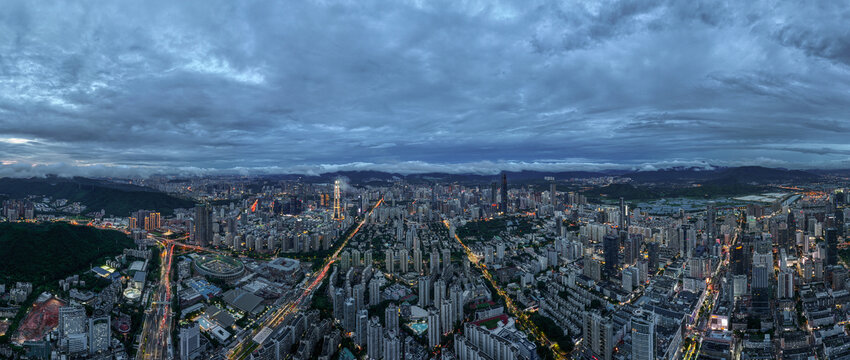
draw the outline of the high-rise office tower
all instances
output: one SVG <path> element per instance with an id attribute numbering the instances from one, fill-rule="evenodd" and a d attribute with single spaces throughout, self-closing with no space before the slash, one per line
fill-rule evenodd
<path id="1" fill-rule="evenodd" d="M 440 342 L 440 321 L 439 314 L 433 309 L 428 311 L 427 322 L 428 344 L 429 348 L 433 348 L 437 346 Z"/>
<path id="2" fill-rule="evenodd" d="M 399 309 L 394 303 L 390 303 L 385 310 L 385 328 L 390 331 L 394 331 L 397 333 L 399 330 Z"/>
<path id="3" fill-rule="evenodd" d="M 717 236 L 716 227 L 716 211 L 715 202 L 709 201 L 706 207 L 706 220 L 705 218 L 706 226 L 706 232 L 708 241 L 714 242 Z"/>
<path id="4" fill-rule="evenodd" d="M 498 203 L 497 200 L 497 196 L 499 187 L 498 183 L 494 181 L 494 182 L 491 183 L 491 194 L 490 192 L 491 197 L 490 201 L 491 205 L 495 207 Z"/>
<path id="5" fill-rule="evenodd" d="M 794 272 L 791 268 L 787 268 L 779 272 L 777 291 L 777 299 L 794 299 Z"/>
<path id="6" fill-rule="evenodd" d="M 613 234 L 608 234 L 603 237 L 603 253 L 605 264 L 605 268 L 606 272 L 610 275 L 614 274 L 618 265 L 618 261 L 619 244 L 618 237 Z"/>
<path id="7" fill-rule="evenodd" d="M 343 220 L 344 216 L 341 205 L 340 206 L 341 198 L 341 180 L 337 179 L 334 183 L 334 192 L 333 215 L 333 220 Z"/>
<path id="8" fill-rule="evenodd" d="M 199 204 L 195 206 L 193 225 L 193 230 L 192 234 L 194 242 L 200 246 L 205 247 L 212 243 L 213 232 L 212 227 L 212 215 L 209 206 L 205 204 Z"/>
<path id="9" fill-rule="evenodd" d="M 179 355 L 181 360 L 189 360 L 194 352 L 196 352 L 200 347 L 200 330 L 199 325 L 196 321 L 193 325 L 182 327 L 180 328 L 179 333 L 180 354 Z"/>
<path id="10" fill-rule="evenodd" d="M 87 318 L 85 308 L 78 306 L 67 306 L 59 309 L 59 324 L 58 328 L 60 337 L 65 337 L 72 334 L 81 334 L 86 332 L 86 324 Z"/>
<path id="11" fill-rule="evenodd" d="M 838 262 L 837 246 L 838 242 L 838 230 L 833 227 L 826 229 L 826 238 L 825 236 L 826 244 L 826 265 L 836 265 Z"/>
<path id="12" fill-rule="evenodd" d="M 659 243 L 655 241 L 647 242 L 648 262 L 648 272 L 652 274 L 656 273 L 658 269 L 659 253 Z"/>
<path id="13" fill-rule="evenodd" d="M 505 213 L 507 213 L 508 209 L 508 198 L 507 183 L 506 174 L 504 171 L 502 174 L 502 178 L 501 183 L 502 181 L 501 192 L 501 201 L 500 210 Z"/>
<path id="14" fill-rule="evenodd" d="M 631 235 L 627 235 L 624 245 L 624 264 L 631 265 L 635 263 L 640 255 L 640 249 L 641 245 L 639 240 L 637 236 Z"/>
<path id="15" fill-rule="evenodd" d="M 551 205 L 555 206 L 557 205 L 556 184 L 553 180 L 550 184 L 550 201 Z"/>
<path id="16" fill-rule="evenodd" d="M 834 220 L 835 227 L 837 230 L 839 236 L 844 236 L 844 225 L 845 221 L 844 216 L 843 207 L 836 210 L 834 214 L 835 222 Z"/>
<path id="17" fill-rule="evenodd" d="M 619 197 L 619 217 L 618 226 L 619 230 L 625 230 L 627 225 L 627 220 L 628 216 L 627 211 L 623 197 Z"/>
<path id="18" fill-rule="evenodd" d="M 653 360 L 656 358 L 655 349 L 655 323 L 654 314 L 647 311 L 637 310 L 631 320 L 632 350 L 631 354 L 633 360 Z"/>
<path id="19" fill-rule="evenodd" d="M 752 284 L 751 286 L 753 293 L 762 292 L 769 287 L 769 282 L 770 274 L 773 270 L 764 264 L 753 265 Z"/>
<path id="20" fill-rule="evenodd" d="M 110 317 L 106 314 L 101 316 L 95 316 L 89 319 L 89 352 L 92 354 L 103 352 L 109 349 L 111 340 Z"/>

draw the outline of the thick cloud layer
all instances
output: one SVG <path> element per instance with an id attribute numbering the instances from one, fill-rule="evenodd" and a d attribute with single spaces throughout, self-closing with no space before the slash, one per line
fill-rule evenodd
<path id="1" fill-rule="evenodd" d="M 581 170 L 618 167 L 650 168 L 672 164 L 755 164 L 791 167 L 849 167 L 850 98 L 850 8 L 834 2 L 731 1 L 727 3 L 692 1 L 397 1 L 204 1 L 7 2 L 0 14 L 0 175 L 27 176 L 42 174 L 141 176 L 153 173 L 266 172 L 322 172 L 335 170 L 370 169 L 409 172 L 435 171 L 492 173 L 501 169 Z"/>

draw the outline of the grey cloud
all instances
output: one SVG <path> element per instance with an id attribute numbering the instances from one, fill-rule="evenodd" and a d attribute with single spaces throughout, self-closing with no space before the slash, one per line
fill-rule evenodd
<path id="1" fill-rule="evenodd" d="M 0 142 L 1 175 L 25 176 L 44 173 L 93 174 L 113 172 L 121 174 L 326 171 L 330 169 L 381 169 L 389 171 L 491 172 L 504 169 L 637 168 L 683 163 L 736 164 L 743 158 L 785 166 L 844 166 L 847 153 L 809 149 L 841 149 L 848 132 L 850 76 L 847 53 L 846 9 L 802 3 L 739 2 L 611 1 L 584 4 L 549 1 L 388 2 L 367 0 L 347 3 L 190 1 L 186 2 L 11 2 L 0 16 L 0 138 L 29 139 L 27 145 Z"/>

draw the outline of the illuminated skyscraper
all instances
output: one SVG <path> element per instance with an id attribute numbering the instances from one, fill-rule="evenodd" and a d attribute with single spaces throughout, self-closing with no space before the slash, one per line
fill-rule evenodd
<path id="1" fill-rule="evenodd" d="M 340 190 L 340 184 L 341 182 L 338 178 L 334 183 L 334 193 L 333 216 L 333 220 L 343 220 L 344 218 L 340 204 L 341 197 Z"/>
<path id="2" fill-rule="evenodd" d="M 628 212 L 623 197 L 619 197 L 619 217 L 618 228 L 621 230 L 625 230 L 627 227 Z"/>
<path id="3" fill-rule="evenodd" d="M 710 242 L 714 242 L 717 236 L 716 229 L 716 213 L 715 202 L 709 201 L 706 207 L 706 230 L 707 238 Z"/>
<path id="4" fill-rule="evenodd" d="M 205 204 L 199 204 L 195 206 L 193 225 L 193 230 L 192 234 L 194 242 L 201 246 L 207 246 L 212 243 L 213 232 L 212 227 L 212 215 L 209 206 Z"/>
<path id="5" fill-rule="evenodd" d="M 501 198 L 501 203 L 500 210 L 505 213 L 507 213 L 508 207 L 508 200 L 507 183 L 506 174 L 504 171 L 502 174 Z"/>

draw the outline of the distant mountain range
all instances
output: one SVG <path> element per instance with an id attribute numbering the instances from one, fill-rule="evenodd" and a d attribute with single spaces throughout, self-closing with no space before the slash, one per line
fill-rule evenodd
<path id="1" fill-rule="evenodd" d="M 31 195 L 49 196 L 54 199 L 67 199 L 71 202 L 79 202 L 87 207 L 86 212 L 97 211 L 104 209 L 108 215 L 119 216 L 128 216 L 132 211 L 143 209 L 159 211 L 166 215 L 170 215 L 175 208 L 188 208 L 194 205 L 193 201 L 169 195 L 150 188 L 101 180 L 77 177 L 66 178 L 50 176 L 43 178 L 0 178 L 0 197 L 19 199 Z"/>
<path id="2" fill-rule="evenodd" d="M 745 184 L 754 183 L 758 184 L 817 181 L 825 175 L 842 173 L 835 171 L 807 171 L 755 166 L 745 166 L 741 167 L 681 167 L 648 171 L 607 170 L 601 171 L 580 171 L 548 172 L 534 171 L 506 172 L 509 183 L 543 183 L 546 177 L 553 177 L 557 180 L 614 176 L 612 177 L 630 178 L 635 184 L 679 184 L 690 183 Z M 269 175 L 262 178 L 292 180 L 299 179 L 311 182 L 330 182 L 339 177 L 347 178 L 351 183 L 360 184 L 378 183 L 401 180 L 417 183 L 442 182 L 475 183 L 488 183 L 500 180 L 500 175 L 429 173 L 402 175 L 404 174 L 376 171 L 341 171 L 314 176 L 302 175 Z"/>

